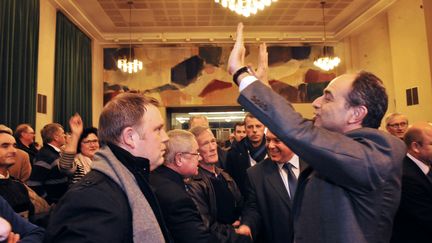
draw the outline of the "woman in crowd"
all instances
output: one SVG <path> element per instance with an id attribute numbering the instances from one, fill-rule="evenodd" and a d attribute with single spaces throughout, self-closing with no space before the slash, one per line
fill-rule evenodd
<path id="1" fill-rule="evenodd" d="M 60 171 L 70 176 L 71 180 L 70 179 L 71 184 L 78 182 L 81 178 L 91 170 L 91 166 L 93 157 L 100 147 L 99 142 L 97 135 L 97 129 L 93 127 L 83 129 L 83 125 L 82 120 L 79 114 L 75 114 L 75 115 L 71 117 L 69 123 L 71 131 L 71 135 L 69 140 L 66 145 L 61 155 L 59 165 Z"/>

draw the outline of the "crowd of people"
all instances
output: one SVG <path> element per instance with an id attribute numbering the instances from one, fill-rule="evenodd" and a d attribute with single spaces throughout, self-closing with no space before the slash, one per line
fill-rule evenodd
<path id="1" fill-rule="evenodd" d="M 219 147 L 206 116 L 191 117 L 188 130 L 175 129 L 165 132 L 165 122 L 158 108 L 158 100 L 134 93 L 123 93 L 114 98 L 103 108 L 97 129 L 93 127 L 85 128 L 79 114 L 73 114 L 69 121 L 70 132 L 67 136 L 61 124 L 53 123 L 45 125 L 41 131 L 43 145 L 40 149 L 34 141 L 35 133 L 30 124 L 21 124 L 13 131 L 4 125 L 0 126 L 0 239 L 10 242 L 282 242 L 308 243 L 323 242 L 430 242 L 428 230 L 432 224 L 432 123 L 420 122 L 409 125 L 407 116 L 394 112 L 385 118 L 386 132 L 378 129 L 387 110 L 387 95 L 381 80 L 370 72 L 341 75 L 330 82 L 323 94 L 312 103 L 314 110 L 314 120 L 307 120 L 294 110 L 291 104 L 268 87 L 267 78 L 267 53 L 265 44 L 261 45 L 257 69 L 244 65 L 243 24 L 238 25 L 236 42 L 229 59 L 228 69 L 240 91 L 238 102 L 248 111 L 242 123 L 234 124 L 232 137 L 224 149 Z"/>

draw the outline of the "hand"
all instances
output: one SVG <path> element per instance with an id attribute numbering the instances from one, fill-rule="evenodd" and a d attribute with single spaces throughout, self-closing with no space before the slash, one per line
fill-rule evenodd
<path id="1" fill-rule="evenodd" d="M 12 232 L 11 231 L 7 240 L 7 243 L 15 243 L 19 242 L 20 238 L 20 235 Z"/>
<path id="2" fill-rule="evenodd" d="M 228 67 L 227 67 L 229 75 L 233 75 L 236 71 L 244 66 L 245 50 L 243 39 L 243 24 L 239 23 L 237 27 L 236 41 L 234 46 L 230 54 L 228 62 Z"/>
<path id="3" fill-rule="evenodd" d="M 235 228 L 236 233 L 242 235 L 249 236 L 252 240 L 252 236 L 250 227 L 246 225 L 240 225 L 236 230 Z"/>
<path id="4" fill-rule="evenodd" d="M 81 118 L 79 114 L 77 113 L 76 113 L 70 118 L 69 123 L 69 125 L 71 130 L 71 134 L 74 136 L 78 136 L 79 137 L 83 131 L 83 123 Z"/>
<path id="5" fill-rule="evenodd" d="M 241 221 L 237 220 L 233 223 L 232 222 L 232 226 L 235 227 L 239 227 L 240 226 L 240 222 Z"/>
<path id="6" fill-rule="evenodd" d="M 252 70 L 254 76 L 256 77 L 265 84 L 268 85 L 268 55 L 267 48 L 265 43 L 261 43 L 259 47 L 259 51 L 258 66 L 257 70 L 253 71 L 253 69 L 250 65 L 248 70 Z"/>

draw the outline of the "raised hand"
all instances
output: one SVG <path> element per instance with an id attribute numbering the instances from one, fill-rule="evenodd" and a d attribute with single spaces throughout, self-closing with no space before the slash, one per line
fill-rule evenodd
<path id="1" fill-rule="evenodd" d="M 243 39 L 243 24 L 239 23 L 237 27 L 236 41 L 234 46 L 230 54 L 228 62 L 228 73 L 232 75 L 233 74 L 239 69 L 244 66 L 245 50 Z"/>
<path id="2" fill-rule="evenodd" d="M 71 131 L 72 135 L 78 136 L 79 137 L 83 131 L 83 123 L 81 117 L 78 113 L 76 113 L 70 118 L 69 123 L 69 124 Z"/>
<path id="3" fill-rule="evenodd" d="M 256 77 L 265 84 L 269 85 L 268 82 L 268 56 L 267 47 L 265 43 L 261 43 L 259 47 L 258 67 L 253 73 L 255 77 Z M 248 68 L 251 70 L 253 70 L 252 66 Z"/>

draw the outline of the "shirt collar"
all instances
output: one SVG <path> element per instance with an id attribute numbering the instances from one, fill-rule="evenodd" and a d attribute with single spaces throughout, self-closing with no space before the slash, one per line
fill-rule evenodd
<path id="1" fill-rule="evenodd" d="M 61 149 L 49 143 L 46 143 L 50 146 L 55 150 L 60 153 L 61 151 Z"/>
<path id="2" fill-rule="evenodd" d="M 6 175 L 7 176 L 5 176 L 1 174 L 0 175 L 0 179 L 9 179 L 10 175 L 8 171 Z"/>
<path id="3" fill-rule="evenodd" d="M 422 171 L 425 175 L 429 172 L 430 169 L 429 166 L 428 166 L 413 156 L 411 154 L 407 153 L 407 157 L 409 157 Z"/>
<path id="4" fill-rule="evenodd" d="M 290 160 L 285 163 L 287 163 L 291 163 L 295 169 L 299 169 L 299 158 L 295 153 Z M 277 164 L 280 170 L 281 168 L 282 170 L 282 168 L 284 164 L 284 163 L 277 163 Z"/>

